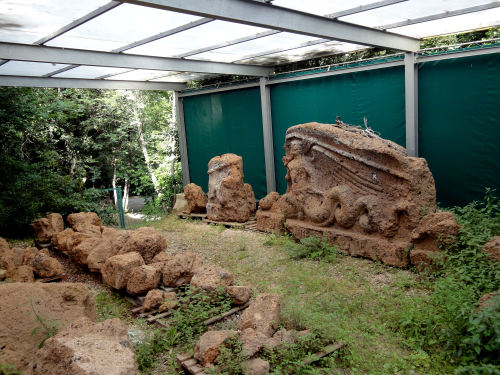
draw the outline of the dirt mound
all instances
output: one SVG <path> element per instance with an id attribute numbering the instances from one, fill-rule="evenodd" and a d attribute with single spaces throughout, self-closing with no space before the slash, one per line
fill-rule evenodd
<path id="1" fill-rule="evenodd" d="M 187 202 L 188 208 L 188 213 L 202 213 L 206 212 L 207 198 L 206 194 L 203 191 L 201 187 L 193 183 L 185 185 L 184 192 L 184 197 Z"/>
<path id="2" fill-rule="evenodd" d="M 77 318 L 86 317 L 92 320 L 96 318 L 95 304 L 85 284 L 63 283 L 50 284 L 38 283 L 1 283 L 0 288 L 0 343 L 0 355 L 2 362 L 15 365 L 21 370 L 25 369 L 33 358 L 40 344 L 47 336 L 47 331 L 43 327 L 42 323 L 48 326 L 56 326 L 59 330 L 64 329 Z M 31 333 L 36 329 L 35 335 Z"/>
<path id="3" fill-rule="evenodd" d="M 44 346 L 37 354 L 37 359 L 30 365 L 26 374 L 36 375 L 57 374 L 88 375 L 102 374 L 111 375 L 139 375 L 135 353 L 129 340 L 126 326 L 118 319 L 110 319 L 100 323 L 93 323 L 89 318 L 80 318 L 63 331 L 46 341 Z"/>

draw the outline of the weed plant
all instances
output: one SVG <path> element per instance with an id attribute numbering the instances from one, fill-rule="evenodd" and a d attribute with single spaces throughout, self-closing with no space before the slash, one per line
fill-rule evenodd
<path id="1" fill-rule="evenodd" d="M 324 260 L 328 262 L 334 262 L 337 258 L 339 254 L 338 249 L 334 246 L 330 245 L 326 237 L 321 237 L 312 236 L 301 239 L 300 242 L 293 245 L 288 248 L 291 258 L 296 260 L 304 258 L 314 260 Z"/>
<path id="2" fill-rule="evenodd" d="M 207 373 L 211 375 L 219 374 L 224 375 L 244 375 L 244 362 L 247 358 L 244 354 L 241 341 L 236 337 L 234 337 L 227 340 L 224 345 L 220 349 L 220 353 L 217 358 L 215 363 L 216 367 L 209 369 Z"/>
<path id="3" fill-rule="evenodd" d="M 97 319 L 99 321 L 103 321 L 107 319 L 118 318 L 124 320 L 126 320 L 130 318 L 129 314 L 130 304 L 121 297 L 114 293 L 110 293 L 102 291 L 95 295 L 94 299 L 96 303 Z"/>
<path id="4" fill-rule="evenodd" d="M 17 370 L 15 366 L 10 364 L 2 363 L 0 361 L 0 375 L 21 375 L 22 373 L 21 371 Z"/>

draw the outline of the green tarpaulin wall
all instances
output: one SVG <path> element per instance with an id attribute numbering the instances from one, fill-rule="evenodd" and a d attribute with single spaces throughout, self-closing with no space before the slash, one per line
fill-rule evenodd
<path id="1" fill-rule="evenodd" d="M 462 205 L 483 196 L 486 186 L 500 190 L 500 80 L 500 53 L 480 56 L 457 58 L 419 64 L 419 154 L 426 158 L 436 181 L 438 200 L 443 206 Z M 362 125 L 365 116 L 369 126 L 383 136 L 405 146 L 404 67 L 393 67 L 271 85 L 271 99 L 277 191 L 283 194 L 286 190 L 285 169 L 281 160 L 286 129 L 291 126 L 312 121 L 333 123 L 338 114 L 345 123 Z M 243 156 L 245 181 L 252 185 L 258 199 L 266 195 L 266 187 L 260 93 L 258 87 L 210 94 L 184 97 L 184 111 L 191 181 L 207 189 L 207 163 L 211 157 L 229 152 Z"/>

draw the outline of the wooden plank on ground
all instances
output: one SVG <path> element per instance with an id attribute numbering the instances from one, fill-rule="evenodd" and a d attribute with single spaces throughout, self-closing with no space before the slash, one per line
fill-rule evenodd
<path id="1" fill-rule="evenodd" d="M 177 356 L 176 359 L 177 363 L 183 368 L 191 374 L 194 375 L 205 375 L 204 368 L 198 364 L 191 354 L 187 354 L 182 354 Z"/>
<path id="2" fill-rule="evenodd" d="M 155 310 L 151 310 L 151 311 L 139 314 L 139 317 L 142 318 L 158 313 L 160 311 L 157 309 Z"/>
<path id="3" fill-rule="evenodd" d="M 167 311 L 153 316 L 147 319 L 147 322 L 150 323 L 154 322 L 159 319 L 162 318 L 167 317 L 171 315 L 172 315 L 172 313 L 171 311 Z"/>
<path id="4" fill-rule="evenodd" d="M 339 343 L 332 344 L 325 347 L 319 352 L 316 353 L 312 355 L 308 358 L 304 359 L 304 363 L 306 364 L 310 364 L 317 361 L 326 356 L 329 355 L 338 350 L 344 346 L 344 342 L 337 342 Z"/>
<path id="5" fill-rule="evenodd" d="M 142 306 L 138 306 L 140 307 L 137 307 L 131 310 L 131 313 L 134 314 L 140 313 L 142 310 Z"/>
<path id="6" fill-rule="evenodd" d="M 226 312 L 215 317 L 209 319 L 203 322 L 203 324 L 208 326 L 209 325 L 213 324 L 237 312 L 247 308 L 250 304 L 250 302 L 247 302 L 247 303 L 241 306 L 232 309 Z"/>
<path id="7" fill-rule="evenodd" d="M 37 282 L 46 283 L 58 281 L 63 280 L 65 279 L 65 275 L 61 275 L 63 276 L 58 276 L 47 278 L 39 279 L 35 281 Z"/>

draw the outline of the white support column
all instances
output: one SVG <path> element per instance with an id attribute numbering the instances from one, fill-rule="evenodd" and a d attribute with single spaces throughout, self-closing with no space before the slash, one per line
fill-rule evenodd
<path id="1" fill-rule="evenodd" d="M 181 159 L 182 169 L 183 183 L 183 187 L 190 183 L 189 164 L 187 149 L 187 145 L 185 127 L 184 119 L 183 98 L 179 97 L 179 94 L 176 90 L 174 93 L 176 106 L 177 118 L 177 123 L 179 142 L 180 153 Z"/>
<path id="2" fill-rule="evenodd" d="M 261 106 L 263 130 L 263 136 L 265 157 L 266 177 L 267 193 L 276 191 L 275 165 L 274 162 L 273 134 L 271 109 L 270 92 L 270 88 L 267 84 L 267 78 L 260 78 L 260 84 Z"/>
<path id="3" fill-rule="evenodd" d="M 418 76 L 418 65 L 416 62 L 416 57 L 415 53 L 405 53 L 405 102 L 406 124 L 406 148 L 410 156 L 418 156 Z"/>

